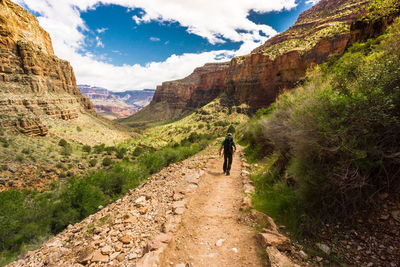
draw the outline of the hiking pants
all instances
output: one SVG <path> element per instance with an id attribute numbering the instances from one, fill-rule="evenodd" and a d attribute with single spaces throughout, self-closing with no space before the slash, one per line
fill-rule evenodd
<path id="1" fill-rule="evenodd" d="M 223 169 L 224 173 L 228 172 L 229 173 L 231 169 L 233 154 L 230 154 L 224 153 L 224 160 Z"/>

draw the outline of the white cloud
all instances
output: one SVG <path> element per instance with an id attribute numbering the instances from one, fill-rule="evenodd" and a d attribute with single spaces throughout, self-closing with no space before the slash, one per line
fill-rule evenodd
<path id="1" fill-rule="evenodd" d="M 209 62 L 228 60 L 233 56 L 247 54 L 277 32 L 268 25 L 258 25 L 248 19 L 250 10 L 261 13 L 286 9 L 290 9 L 296 6 L 295 0 L 192 0 L 188 1 L 178 0 L 61 0 L 54 1 L 44 0 L 15 0 L 18 4 L 23 4 L 41 15 L 38 19 L 42 27 L 49 32 L 52 38 L 55 52 L 57 56 L 70 61 L 74 69 L 79 83 L 86 83 L 104 87 L 114 90 L 120 90 L 152 88 L 163 81 L 181 78 L 191 73 L 194 68 Z M 211 44 L 222 43 L 228 40 L 243 43 L 238 51 L 214 51 L 197 54 L 171 55 L 165 62 L 152 62 L 145 66 L 135 65 L 116 66 L 102 61 L 92 55 L 82 55 L 78 53 L 84 46 L 86 39 L 85 34 L 88 30 L 80 15 L 81 12 L 96 8 L 99 4 L 115 4 L 131 9 L 140 8 L 145 11 L 133 18 L 137 23 L 147 23 L 151 21 L 168 22 L 177 22 L 182 26 L 187 27 L 188 32 L 206 38 Z M 104 47 L 100 37 L 96 37 L 97 46 Z M 101 28 L 96 30 L 101 35 L 107 28 Z M 136 53 L 141 51 L 130 51 Z"/>
<path id="2" fill-rule="evenodd" d="M 314 5 L 318 3 L 320 0 L 307 0 L 306 3 L 306 4 L 310 4 Z"/>
<path id="3" fill-rule="evenodd" d="M 154 37 L 150 37 L 149 39 L 154 42 L 159 42 L 160 40 L 160 38 Z"/>
<path id="4" fill-rule="evenodd" d="M 97 33 L 101 34 L 102 33 L 103 33 L 109 29 L 107 28 L 98 28 L 100 29 L 96 29 Z"/>
<path id="5" fill-rule="evenodd" d="M 100 38 L 101 37 L 96 36 L 96 45 L 97 47 L 101 47 L 104 48 L 104 45 Z"/>

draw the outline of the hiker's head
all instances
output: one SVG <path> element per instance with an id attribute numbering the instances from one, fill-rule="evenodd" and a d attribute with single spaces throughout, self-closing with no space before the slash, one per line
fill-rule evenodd
<path id="1" fill-rule="evenodd" d="M 232 133 L 228 133 L 227 136 L 232 136 Z"/>

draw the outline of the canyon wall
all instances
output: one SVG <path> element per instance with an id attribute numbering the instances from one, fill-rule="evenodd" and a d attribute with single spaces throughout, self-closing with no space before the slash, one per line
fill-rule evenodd
<path id="1" fill-rule="evenodd" d="M 238 105 L 245 103 L 249 106 L 249 112 L 253 112 L 272 103 L 283 90 L 293 88 L 298 81 L 304 76 L 308 68 L 326 61 L 333 55 L 342 54 L 350 44 L 352 37 L 350 27 L 365 10 L 365 7 L 370 1 L 348 0 L 321 0 L 318 4 L 301 14 L 295 24 L 286 31 L 269 39 L 266 43 L 256 49 L 249 55 L 233 58 L 230 63 L 207 64 L 201 68 L 197 68 L 191 75 L 184 79 L 176 81 L 163 83 L 157 89 L 150 107 L 134 115 L 129 121 L 140 120 L 144 118 L 151 120 L 152 105 L 159 105 L 158 110 L 162 110 L 161 104 L 167 109 L 172 116 L 177 116 L 183 111 L 199 107 L 209 102 L 224 91 L 231 103 Z"/>
<path id="2" fill-rule="evenodd" d="M 77 87 L 73 69 L 68 62 L 55 57 L 49 34 L 41 28 L 35 16 L 9 0 L 0 0 L 0 100 L 0 127 L 15 127 L 24 133 L 31 135 L 46 135 L 48 130 L 43 121 L 47 119 L 56 119 L 69 120 L 78 117 L 80 112 L 93 112 L 93 106 L 89 99 L 82 94 Z"/>
<path id="3" fill-rule="evenodd" d="M 104 88 L 87 85 L 78 85 L 78 87 L 82 93 L 90 99 L 94 105 L 94 108 L 97 114 L 112 120 L 124 118 L 132 115 L 142 109 L 150 103 L 153 97 L 155 90 L 151 89 L 138 90 L 134 90 L 121 92 L 113 92 L 108 90 Z"/>
<path id="4" fill-rule="evenodd" d="M 205 104 L 216 97 L 226 86 L 226 75 L 229 67 L 229 63 L 208 63 L 202 67 L 196 68 L 191 75 L 183 79 L 175 81 L 165 82 L 160 86 L 158 86 L 155 93 L 152 101 L 153 103 L 164 102 L 168 103 L 172 109 L 183 110 L 190 107 L 194 108 Z"/>

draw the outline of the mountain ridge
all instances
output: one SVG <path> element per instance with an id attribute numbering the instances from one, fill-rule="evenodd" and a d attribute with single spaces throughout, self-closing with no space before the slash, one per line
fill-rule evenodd
<path id="1" fill-rule="evenodd" d="M 156 115 L 152 119 L 153 110 L 169 110 L 168 115 L 160 119 L 173 119 L 188 111 L 195 109 L 209 102 L 221 93 L 225 93 L 235 105 L 245 104 L 249 105 L 248 112 L 253 113 L 258 109 L 267 106 L 272 103 L 283 90 L 293 88 L 296 83 L 305 75 L 308 68 L 326 61 L 335 54 L 342 54 L 349 45 L 352 37 L 350 28 L 357 18 L 365 12 L 365 6 L 369 1 L 342 0 L 338 1 L 328 0 L 322 0 L 312 8 L 302 13 L 296 23 L 286 31 L 269 39 L 266 43 L 257 48 L 249 55 L 234 58 L 229 62 L 221 63 L 219 72 L 209 68 L 207 64 L 203 67 L 198 68 L 190 75 L 184 79 L 164 83 L 157 88 L 154 98 L 147 108 L 124 120 L 127 123 L 139 122 L 145 119 L 150 122 L 160 120 Z M 201 71 L 199 80 L 192 81 L 191 76 Z M 308 37 L 302 42 L 301 37 Z"/>
<path id="2" fill-rule="evenodd" d="M 139 111 L 149 104 L 154 94 L 155 90 L 152 89 L 136 90 L 117 92 L 111 91 L 105 88 L 87 85 L 78 85 L 78 87 L 82 93 L 86 96 L 93 102 L 95 111 L 100 115 L 107 118 L 112 120 L 124 118 L 130 116 Z"/>

